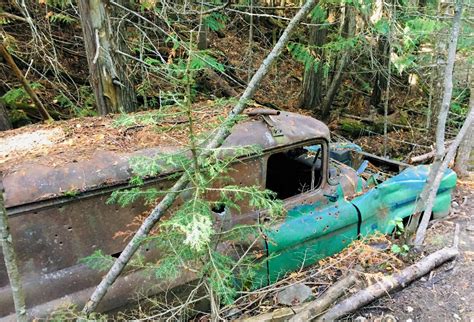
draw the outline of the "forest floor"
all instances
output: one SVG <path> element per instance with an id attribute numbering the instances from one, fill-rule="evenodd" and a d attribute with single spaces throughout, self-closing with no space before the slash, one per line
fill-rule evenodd
<path id="1" fill-rule="evenodd" d="M 360 316 L 375 320 L 388 314 L 393 316 L 399 321 L 406 321 L 410 320 L 417 321 L 474 321 L 474 226 L 474 172 L 469 179 L 459 180 L 458 185 L 452 205 L 452 212 L 448 217 L 432 224 L 427 238 L 425 252 L 430 253 L 444 246 L 450 246 L 452 242 L 455 224 L 460 223 L 460 254 L 454 262 L 448 262 L 433 271 L 428 275 L 416 281 L 402 290 L 385 297 L 365 307 L 352 315 L 352 319 Z"/>

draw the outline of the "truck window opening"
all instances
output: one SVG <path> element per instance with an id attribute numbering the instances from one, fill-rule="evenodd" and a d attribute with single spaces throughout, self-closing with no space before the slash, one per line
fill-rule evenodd
<path id="1" fill-rule="evenodd" d="M 314 149 L 318 152 L 309 152 L 303 148 L 298 148 L 274 154 L 269 157 L 267 165 L 266 182 L 266 188 L 277 193 L 277 198 L 281 199 L 285 199 L 304 192 L 311 190 L 312 181 L 316 190 L 320 185 L 322 180 L 321 165 L 321 149 L 319 145 L 319 149 Z M 314 169 L 314 177 L 312 174 L 312 169 Z"/>

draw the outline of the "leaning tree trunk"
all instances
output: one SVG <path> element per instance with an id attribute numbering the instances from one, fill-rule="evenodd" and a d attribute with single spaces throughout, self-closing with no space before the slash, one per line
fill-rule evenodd
<path id="1" fill-rule="evenodd" d="M 324 53 L 322 48 L 315 50 L 319 60 L 318 64 L 313 63 L 310 67 L 306 68 L 303 79 L 303 90 L 300 99 L 300 107 L 313 111 L 316 115 L 320 106 L 323 87 L 323 73 Z M 308 42 L 310 46 L 316 46 L 320 47 L 326 43 L 327 29 L 323 26 L 310 26 Z"/>
<path id="2" fill-rule="evenodd" d="M 469 168 L 471 157 L 471 153 L 474 143 L 474 126 L 471 124 L 467 134 L 462 142 L 459 147 L 456 156 L 454 169 L 459 177 L 467 177 L 469 174 Z M 471 92 L 471 96 L 474 96 L 474 92 Z"/>
<path id="3" fill-rule="evenodd" d="M 120 37 L 121 33 L 117 31 L 118 25 L 112 23 L 111 19 L 113 10 L 111 5 L 102 0 L 79 0 L 78 5 L 84 37 L 84 41 L 90 73 L 90 82 L 95 94 L 97 107 L 99 114 L 104 115 L 109 113 L 130 112 L 136 110 L 136 95 L 127 72 L 127 66 L 124 56 L 119 52 L 126 52 L 123 41 Z"/>

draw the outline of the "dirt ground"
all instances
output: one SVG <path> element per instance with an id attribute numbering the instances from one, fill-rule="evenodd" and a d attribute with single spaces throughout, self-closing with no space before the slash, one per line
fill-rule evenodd
<path id="1" fill-rule="evenodd" d="M 387 321 L 392 320 L 386 315 L 391 315 L 398 321 L 474 321 L 474 188 L 474 173 L 471 173 L 470 179 L 459 180 L 452 206 L 452 212 L 448 217 L 432 224 L 426 241 L 427 245 L 425 251 L 429 253 L 444 246 L 450 246 L 453 239 L 455 223 L 460 223 L 460 255 L 455 261 L 446 263 L 434 271 L 402 290 L 375 302 L 360 310 L 349 318 L 353 319 L 362 317 L 375 321 Z"/>

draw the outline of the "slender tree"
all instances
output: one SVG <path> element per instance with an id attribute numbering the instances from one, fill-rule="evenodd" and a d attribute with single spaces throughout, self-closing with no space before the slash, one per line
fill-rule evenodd
<path id="1" fill-rule="evenodd" d="M 457 46 L 461 23 L 461 18 L 463 6 L 462 0 L 457 0 L 455 8 L 455 15 L 454 15 L 447 60 L 445 71 L 443 97 L 441 107 L 438 115 L 436 135 L 436 152 L 434 161 L 431 166 L 427 181 L 418 201 L 415 208 L 414 214 L 411 219 L 406 231 L 408 235 L 412 235 L 417 228 L 420 221 L 421 212 L 424 210 L 424 214 L 415 237 L 415 244 L 417 247 L 421 246 L 429 220 L 431 216 L 431 212 L 438 188 L 445 170 L 452 158 L 449 153 L 445 154 L 445 134 L 446 122 L 451 102 L 453 86 L 453 73 Z M 450 149 L 456 149 L 457 145 L 452 144 Z M 456 140 L 463 132 L 461 129 Z M 469 121 L 470 112 L 466 120 Z"/>
<path id="2" fill-rule="evenodd" d="M 9 279 L 13 297 L 16 315 L 18 322 L 27 321 L 25 299 L 16 259 L 16 254 L 13 245 L 12 237 L 9 229 L 7 212 L 4 203 L 3 195 L 4 191 L 2 182 L 0 182 L 0 237 L 3 254 L 5 265 Z"/>

